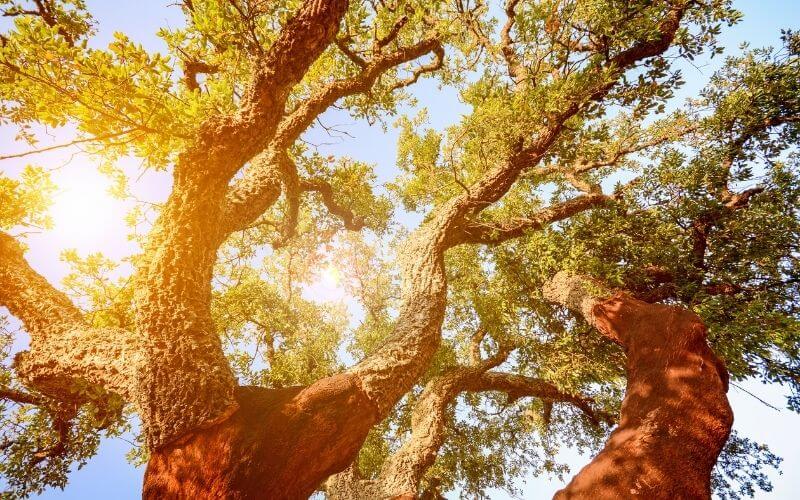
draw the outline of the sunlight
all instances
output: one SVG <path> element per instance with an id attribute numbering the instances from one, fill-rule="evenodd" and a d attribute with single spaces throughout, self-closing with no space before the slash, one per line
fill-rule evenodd
<path id="1" fill-rule="evenodd" d="M 118 232 L 121 226 L 122 202 L 116 200 L 108 193 L 109 181 L 96 171 L 87 169 L 77 175 L 63 176 L 54 179 L 58 186 L 58 192 L 54 197 L 50 212 L 54 227 L 53 231 L 61 243 L 67 247 L 75 247 L 94 246 L 108 240 L 109 234 Z"/>
<path id="2" fill-rule="evenodd" d="M 327 288 L 338 288 L 341 282 L 342 278 L 341 271 L 336 267 L 332 264 L 328 264 L 328 265 L 322 273 L 320 279 L 320 283 Z"/>
<path id="3" fill-rule="evenodd" d="M 339 302 L 348 300 L 349 297 L 342 285 L 343 276 L 341 271 L 332 263 L 328 263 L 326 267 L 316 273 L 314 281 L 305 286 L 303 294 L 307 299 L 320 303 L 327 302 Z"/>

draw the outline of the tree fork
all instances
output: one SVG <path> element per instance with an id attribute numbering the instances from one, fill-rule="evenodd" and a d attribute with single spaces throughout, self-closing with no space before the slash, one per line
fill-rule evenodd
<path id="1" fill-rule="evenodd" d="M 232 417 L 214 426 L 197 432 L 179 441 L 160 448 L 152 453 L 145 475 L 143 493 L 144 499 L 264 499 L 307 499 L 327 477 L 342 470 L 354 460 L 370 429 L 378 420 L 378 410 L 363 391 L 358 377 L 351 374 L 339 374 L 319 381 L 307 387 L 268 389 L 257 387 L 240 387 L 235 394 L 240 408 Z"/>
<path id="2" fill-rule="evenodd" d="M 623 293 L 611 294 L 587 279 L 561 271 L 545 287 L 545 297 L 580 314 L 605 337 L 623 347 L 627 356 L 626 370 L 628 380 L 619 423 L 599 454 L 573 478 L 567 487 L 556 493 L 555 499 L 613 499 L 637 496 L 650 499 L 711 498 L 710 477 L 718 456 L 727 440 L 733 421 L 733 414 L 727 398 L 728 374 L 723 363 L 707 344 L 705 326 L 697 315 L 683 308 L 643 302 Z"/>

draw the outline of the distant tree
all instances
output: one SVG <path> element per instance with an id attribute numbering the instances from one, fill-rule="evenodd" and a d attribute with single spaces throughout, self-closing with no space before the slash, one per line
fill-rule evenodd
<path id="1" fill-rule="evenodd" d="M 49 225 L 47 207 L 54 188 L 44 168 L 31 166 L 19 178 L 0 177 L 0 302 L 30 336 L 30 347 L 0 371 L 0 469 L 12 497 L 66 484 L 69 467 L 94 455 L 101 436 L 124 433 L 136 413 L 143 437 L 132 458 L 147 462 L 143 492 L 145 498 L 304 498 L 319 490 L 330 498 L 436 498 L 456 488 L 478 497 L 527 473 L 565 473 L 554 454 L 566 442 L 597 453 L 556 498 L 708 498 L 713 488 L 726 499 L 772 488 L 762 469 L 780 462 L 767 448 L 731 433 L 733 417 L 726 395 L 730 381 L 754 377 L 791 388 L 790 408 L 800 410 L 798 259 L 800 241 L 797 124 L 800 113 L 800 38 L 786 31 L 783 49 L 750 50 L 728 61 L 698 97 L 679 110 L 671 100 L 682 79 L 675 62 L 721 51 L 714 42 L 722 26 L 739 20 L 728 1 L 509 0 L 498 6 L 478 1 L 182 0 L 186 25 L 159 31 L 169 54 L 150 53 L 122 33 L 102 50 L 91 43 L 96 24 L 81 0 L 0 0 L 12 27 L 0 36 L 1 123 L 31 145 L 30 155 L 63 146 L 36 146 L 40 128 L 71 126 L 79 143 L 113 179 L 117 196 L 132 197 L 119 159 L 134 155 L 148 167 L 172 172 L 172 193 L 162 206 L 139 204 L 126 220 L 142 252 L 132 257 L 133 277 L 118 282 L 107 278 L 120 264 L 96 255 L 63 254 L 73 269 L 59 291 L 29 266 L 24 257 L 26 230 Z M 325 155 L 305 139 L 330 109 L 376 124 L 401 112 L 396 177 L 381 191 L 371 164 Z M 424 77 L 456 89 L 471 111 L 444 131 L 425 128 L 425 114 L 410 115 L 411 88 Z M 318 303 L 302 293 L 328 263 L 364 311 L 362 324 L 351 329 L 344 308 Z M 397 222 L 401 211 L 422 214 L 420 226 L 407 234 Z M 5 327 L 0 346 L 8 359 L 14 334 Z"/>

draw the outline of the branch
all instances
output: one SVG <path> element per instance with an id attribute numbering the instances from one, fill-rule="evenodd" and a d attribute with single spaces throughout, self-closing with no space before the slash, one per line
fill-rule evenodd
<path id="1" fill-rule="evenodd" d="M 439 450 L 444 443 L 450 419 L 446 411 L 460 393 L 467 392 L 505 392 L 512 401 L 525 397 L 535 397 L 550 402 L 561 402 L 574 405 L 583 411 L 593 425 L 599 425 L 600 420 L 610 424 L 614 420 L 611 415 L 593 410 L 591 399 L 562 392 L 557 387 L 541 379 L 508 373 L 487 371 L 483 368 L 467 367 L 457 367 L 433 379 L 427 384 L 413 410 L 411 428 L 411 434 L 396 453 L 389 457 L 383 466 L 376 482 L 381 498 L 397 498 L 414 497 L 421 481 L 427 471 L 434 463 Z"/>
<path id="2" fill-rule="evenodd" d="M 508 222 L 500 224 L 491 224 L 469 223 L 465 225 L 461 234 L 455 237 L 458 243 L 496 245 L 509 240 L 523 236 L 529 232 L 542 230 L 552 223 L 567 219 L 584 211 L 607 204 L 612 198 L 601 193 L 599 194 L 586 194 L 546 208 L 527 218 L 514 219 Z"/>
<path id="3" fill-rule="evenodd" d="M 410 46 L 400 48 L 388 54 L 382 54 L 369 61 L 362 71 L 352 78 L 332 82 L 316 92 L 281 122 L 273 144 L 276 149 L 285 148 L 289 146 L 313 123 L 314 119 L 342 98 L 368 92 L 375 84 L 382 75 L 392 68 L 419 58 L 431 52 L 438 53 L 443 51 L 439 38 L 434 35 Z"/>
<path id="4" fill-rule="evenodd" d="M 306 192 L 317 192 L 321 197 L 325 205 L 331 213 L 341 219 L 346 229 L 353 231 L 358 231 L 365 226 L 365 221 L 361 217 L 356 215 L 348 208 L 340 204 L 336 201 L 332 186 L 326 181 L 320 179 L 302 180 L 300 184 L 302 190 Z"/>
<path id="5" fill-rule="evenodd" d="M 589 278 L 559 272 L 544 288 L 545 298 L 579 313 L 606 338 L 620 345 L 625 350 L 627 382 L 625 397 L 621 407 L 619 426 L 614 430 L 601 451 L 555 498 L 591 497 L 626 498 L 630 496 L 657 497 L 664 491 L 681 498 L 708 498 L 710 494 L 710 475 L 719 454 L 728 437 L 733 420 L 733 414 L 727 399 L 728 375 L 724 364 L 707 345 L 705 326 L 697 315 L 684 308 L 641 302 L 624 293 L 612 294 Z M 619 475 L 619 470 L 637 470 L 637 475 Z M 665 456 L 669 463 L 664 467 Z M 648 452 L 642 453 L 644 445 Z"/>
<path id="6" fill-rule="evenodd" d="M 19 158 L 31 155 L 38 154 L 50 151 L 69 147 L 84 143 L 97 142 L 122 136 L 139 130 L 138 128 L 134 128 L 96 136 L 88 138 L 79 139 L 65 143 L 13 154 L 0 156 L 0 161 L 10 159 Z"/>
<path id="7" fill-rule="evenodd" d="M 517 145 L 506 160 L 488 172 L 465 193 L 458 199 L 453 200 L 451 204 L 460 206 L 453 213 L 454 219 L 450 231 L 457 231 L 458 219 L 467 214 L 476 214 L 502 198 L 516 181 L 523 170 L 538 164 L 552 145 L 557 140 L 566 121 L 577 114 L 588 105 L 605 97 L 616 84 L 621 75 L 641 60 L 661 54 L 669 47 L 680 26 L 680 22 L 692 2 L 684 2 L 679 6 L 672 7 L 659 25 L 658 31 L 659 36 L 654 39 L 640 41 L 611 59 L 608 64 L 587 69 L 587 81 L 598 81 L 584 91 L 571 96 L 567 96 L 561 104 L 561 110 L 548 117 L 547 123 L 526 147 L 524 138 L 519 138 Z M 611 70 L 610 78 L 604 75 Z"/>
<path id="8" fill-rule="evenodd" d="M 30 351 L 17 354 L 14 363 L 15 369 L 22 379 L 40 392 L 59 400 L 76 400 L 95 399 L 99 392 L 110 391 L 118 394 L 128 401 L 136 401 L 135 382 L 143 347 L 139 338 L 126 331 L 116 328 L 92 328 L 84 320 L 81 313 L 62 292 L 55 289 L 24 260 L 22 247 L 10 236 L 0 231 L 0 305 L 8 308 L 11 314 L 20 319 L 31 338 Z"/>
<path id="9" fill-rule="evenodd" d="M 74 407 L 67 409 L 55 409 L 50 411 L 53 429 L 58 435 L 56 443 L 48 448 L 40 449 L 32 453 L 29 467 L 32 467 L 46 460 L 58 457 L 66 453 L 68 444 L 71 437 L 72 424 L 71 420 L 76 416 L 76 411 Z"/>
<path id="10" fill-rule="evenodd" d="M 443 67 L 445 53 L 443 47 L 437 46 L 432 49 L 435 58 L 430 62 L 413 69 L 411 76 L 393 84 L 391 88 L 392 91 L 413 85 L 418 81 L 421 76 L 435 72 Z"/>
<path id="11" fill-rule="evenodd" d="M 305 0 L 294 16 L 281 31 L 266 53 L 257 57 L 257 67 L 252 81 L 244 97 L 240 117 L 256 117 L 256 122 L 277 122 L 282 113 L 288 90 L 301 81 L 310 67 L 334 39 L 349 4 L 349 0 Z"/>
<path id="12" fill-rule="evenodd" d="M 36 10 L 24 9 L 18 6 L 14 6 L 2 12 L 3 17 L 14 17 L 22 15 L 30 15 L 38 17 L 48 26 L 52 28 L 56 28 L 58 32 L 70 46 L 74 46 L 75 42 L 74 36 L 67 31 L 64 27 L 59 24 L 53 13 L 53 7 L 50 0 L 33 0 L 36 6 Z"/>
<path id="13" fill-rule="evenodd" d="M 765 191 L 765 187 L 758 186 L 743 191 L 739 193 L 728 193 L 723 200 L 725 207 L 732 210 L 737 210 L 748 206 L 752 197 Z"/>
<path id="14" fill-rule="evenodd" d="M 520 0 L 507 0 L 505 6 L 505 11 L 507 20 L 501 31 L 501 41 L 500 48 L 507 65 L 509 75 L 513 80 L 515 84 L 520 85 L 527 77 L 527 72 L 513 46 L 514 42 L 511 38 L 511 33 L 516 21 L 516 14 L 515 9 Z"/>
<path id="15" fill-rule="evenodd" d="M 367 67 L 367 62 L 360 56 L 350 49 L 345 39 L 336 38 L 334 41 L 335 44 L 340 51 L 351 60 L 354 64 L 363 69 Z"/>
<path id="16" fill-rule="evenodd" d="M 218 66 L 205 63 L 201 61 L 192 60 L 188 60 L 183 62 L 184 74 L 184 82 L 187 88 L 192 91 L 201 89 L 197 80 L 197 74 L 208 74 L 206 75 L 216 74 L 219 70 Z"/>
<path id="17" fill-rule="evenodd" d="M 464 193 L 440 205 L 408 240 L 401 253 L 403 283 L 401 289 L 401 307 L 391 335 L 368 357 L 348 371 L 359 376 L 364 392 L 375 404 L 381 416 L 385 416 L 426 370 L 441 341 L 441 326 L 444 319 L 447 297 L 444 255 L 447 249 L 460 242 L 467 219 L 475 215 L 504 196 L 517 180 L 523 168 L 539 162 L 558 138 L 566 120 L 578 113 L 592 102 L 605 96 L 623 73 L 640 59 L 659 54 L 668 48 L 690 3 L 672 9 L 659 25 L 659 36 L 636 44 L 611 63 L 612 67 L 601 66 L 589 68 L 586 80 L 590 87 L 553 105 L 561 105 L 561 111 L 549 117 L 530 141 L 521 136 L 508 158 L 486 173 Z M 605 78 L 609 69 L 613 69 L 610 78 Z"/>
<path id="18" fill-rule="evenodd" d="M 381 38 L 376 38 L 373 51 L 376 53 L 380 53 L 383 48 L 396 39 L 399 34 L 401 30 L 407 23 L 409 19 L 408 17 L 404 15 L 395 22 L 387 35 Z"/>
<path id="19" fill-rule="evenodd" d="M 46 402 L 41 398 L 33 394 L 26 392 L 17 390 L 7 387 L 0 387 L 0 399 L 9 400 L 21 404 L 28 404 L 38 406 L 43 406 Z"/>
<path id="20" fill-rule="evenodd" d="M 390 53 L 377 56 L 372 60 L 353 78 L 333 82 L 320 89 L 282 120 L 273 139 L 267 149 L 256 158 L 240 180 L 227 193 L 225 229 L 229 232 L 245 229 L 276 201 L 280 193 L 277 187 L 281 182 L 280 171 L 275 162 L 300 136 L 313 122 L 322 113 L 342 98 L 370 91 L 380 77 L 390 69 L 423 56 L 429 52 L 439 53 L 442 49 L 438 38 L 432 37 L 411 46 L 402 48 Z"/>
<path id="21" fill-rule="evenodd" d="M 590 325 L 597 327 L 594 308 L 600 301 L 609 297 L 613 294 L 602 284 L 587 278 L 563 271 L 558 273 L 543 286 L 543 294 L 545 299 L 551 302 L 556 303 L 581 314 Z M 614 342 L 619 343 L 619 339 L 611 338 Z"/>

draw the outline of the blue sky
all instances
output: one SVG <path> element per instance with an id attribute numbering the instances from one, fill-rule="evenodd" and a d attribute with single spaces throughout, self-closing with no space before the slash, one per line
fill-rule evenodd
<path id="1" fill-rule="evenodd" d="M 26 163 L 35 163 L 50 167 L 64 166 L 54 171 L 54 178 L 61 188 L 55 209 L 62 207 L 62 216 L 55 212 L 57 221 L 64 220 L 54 230 L 31 236 L 29 259 L 34 267 L 57 284 L 67 271 L 58 256 L 64 248 L 75 248 L 81 253 L 102 251 L 112 258 L 122 258 L 134 250 L 119 222 L 130 205 L 109 199 L 102 194 L 107 185 L 85 156 L 58 152 L 17 161 L 4 162 L 0 167 L 7 175 L 15 176 Z M 783 475 L 772 477 L 776 489 L 770 494 L 759 493 L 759 498 L 792 499 L 800 496 L 800 477 L 792 472 L 800 469 L 800 416 L 786 410 L 774 411 L 737 388 L 731 388 L 730 398 L 736 415 L 735 428 L 743 435 L 769 445 L 773 451 L 784 458 Z M 66 489 L 45 492 L 41 497 L 51 499 L 138 498 L 143 470 L 131 467 L 123 458 L 130 446 L 124 440 L 112 439 L 103 441 L 99 454 L 82 469 L 74 473 Z M 154 34 L 160 26 L 176 26 L 182 24 L 182 15 L 172 0 L 88 0 L 88 4 L 99 23 L 99 33 L 92 43 L 96 46 L 106 45 L 114 31 L 123 31 L 152 51 L 163 47 Z M 735 4 L 745 15 L 743 22 L 725 31 L 721 40 L 730 53 L 736 53 L 741 42 L 750 42 L 754 47 L 779 44 L 780 28 L 800 28 L 800 3 L 796 0 L 739 1 Z M 380 182 L 387 181 L 394 175 L 396 130 L 349 121 L 345 128 L 354 136 L 327 147 L 329 153 L 344 154 L 359 160 L 377 164 Z M 428 107 L 431 125 L 439 128 L 454 122 L 465 109 L 452 90 L 441 91 L 431 81 L 419 85 L 414 91 L 420 102 Z M 684 75 L 687 82 L 679 99 L 694 95 L 721 63 L 721 59 L 684 66 Z M 168 175 L 149 172 L 143 175 L 135 190 L 141 198 L 153 201 L 164 200 L 170 187 Z M 544 478 L 527 478 L 523 487 L 525 498 L 542 498 L 551 496 L 562 484 L 556 480 Z M 771 387 L 752 382 L 743 385 L 746 389 L 778 407 L 783 407 L 784 394 L 780 387 Z M 4 154 L 25 149 L 14 142 L 10 130 L 0 128 L 0 151 Z M 565 450 L 562 457 L 575 471 L 590 459 Z M 134 160 L 128 160 L 127 171 L 138 173 L 139 167 Z M 327 290 L 323 286 L 316 291 L 341 298 L 335 290 Z M 331 138 L 320 136 L 316 142 L 328 142 Z M 503 492 L 494 492 L 493 497 L 504 498 Z M 342 123 L 338 117 L 331 117 L 332 123 Z M 81 224 L 66 222 L 77 219 Z M 414 223 L 411 216 L 406 222 Z"/>

